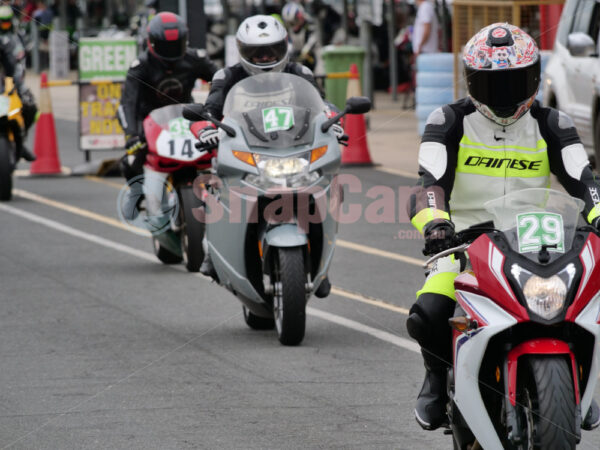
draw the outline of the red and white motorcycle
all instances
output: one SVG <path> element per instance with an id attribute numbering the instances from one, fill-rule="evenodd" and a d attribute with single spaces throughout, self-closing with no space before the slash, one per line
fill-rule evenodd
<path id="1" fill-rule="evenodd" d="M 445 255 L 468 253 L 467 267 L 455 280 L 457 306 L 455 315 L 449 321 L 453 331 L 453 366 L 448 375 L 448 415 L 455 448 L 516 449 L 573 449 L 581 438 L 581 423 L 591 405 L 600 367 L 600 237 L 591 226 L 576 227 L 584 203 L 561 192 L 545 189 L 527 189 L 506 195 L 484 205 L 494 220 L 457 233 L 456 246 L 431 257 L 428 264 Z"/>
<path id="2" fill-rule="evenodd" d="M 146 165 L 153 172 L 145 171 L 144 190 L 146 194 L 146 205 L 145 228 L 152 230 L 161 230 L 152 236 L 155 253 L 162 262 L 168 264 L 178 263 L 184 260 L 188 271 L 197 272 L 204 258 L 202 242 L 204 235 L 204 223 L 194 218 L 194 210 L 202 204 L 193 190 L 193 184 L 199 173 L 204 172 L 211 167 L 211 160 L 214 155 L 205 149 L 198 149 L 195 144 L 197 139 L 190 129 L 190 122 L 183 118 L 183 104 L 173 104 L 154 110 L 146 117 L 143 124 L 148 150 Z"/>

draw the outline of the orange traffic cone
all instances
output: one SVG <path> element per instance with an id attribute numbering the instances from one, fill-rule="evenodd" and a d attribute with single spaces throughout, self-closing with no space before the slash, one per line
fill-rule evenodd
<path id="1" fill-rule="evenodd" d="M 37 158 L 30 166 L 30 173 L 34 175 L 37 174 L 61 174 L 61 166 L 58 154 L 58 147 L 55 126 L 52 111 L 50 94 L 48 88 L 47 75 L 44 71 L 40 76 L 41 81 L 40 100 L 40 112 L 36 127 L 34 143 L 34 152 Z"/>
<path id="2" fill-rule="evenodd" d="M 345 116 L 345 133 L 349 136 L 348 145 L 342 152 L 342 165 L 373 165 L 368 149 L 366 123 L 363 114 L 359 115 L 349 115 Z M 347 91 L 347 98 L 361 95 L 361 90 L 358 70 L 357 65 L 353 63 L 350 67 L 351 78 L 348 80 Z"/>

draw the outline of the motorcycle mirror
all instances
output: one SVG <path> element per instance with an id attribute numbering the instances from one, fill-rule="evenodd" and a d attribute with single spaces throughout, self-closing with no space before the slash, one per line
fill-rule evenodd
<path id="1" fill-rule="evenodd" d="M 363 114 L 369 112 L 371 108 L 371 102 L 369 98 L 364 96 L 360 96 L 356 97 L 351 97 L 347 99 L 345 108 L 345 112 L 349 114 Z"/>
<path id="2" fill-rule="evenodd" d="M 195 121 L 204 120 L 206 117 L 205 109 L 203 104 L 186 104 L 183 108 L 183 117 L 188 120 Z"/>

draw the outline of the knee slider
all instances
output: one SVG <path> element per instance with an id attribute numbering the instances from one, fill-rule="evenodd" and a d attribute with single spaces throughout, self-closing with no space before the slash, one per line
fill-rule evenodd
<path id="1" fill-rule="evenodd" d="M 428 327 L 427 319 L 424 315 L 416 303 L 411 309 L 408 318 L 406 322 L 406 326 L 409 336 L 416 340 L 420 344 L 425 341 L 427 337 Z"/>

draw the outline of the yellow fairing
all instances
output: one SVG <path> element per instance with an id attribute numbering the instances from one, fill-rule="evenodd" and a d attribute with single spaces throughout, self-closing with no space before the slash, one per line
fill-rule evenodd
<path id="1" fill-rule="evenodd" d="M 1 95 L 8 96 L 9 100 L 9 111 L 8 116 L 9 120 L 13 120 L 17 121 L 20 127 L 24 129 L 24 120 L 22 114 L 22 102 L 18 94 L 16 89 L 14 89 L 14 83 L 12 77 L 5 77 L 5 92 Z"/>

